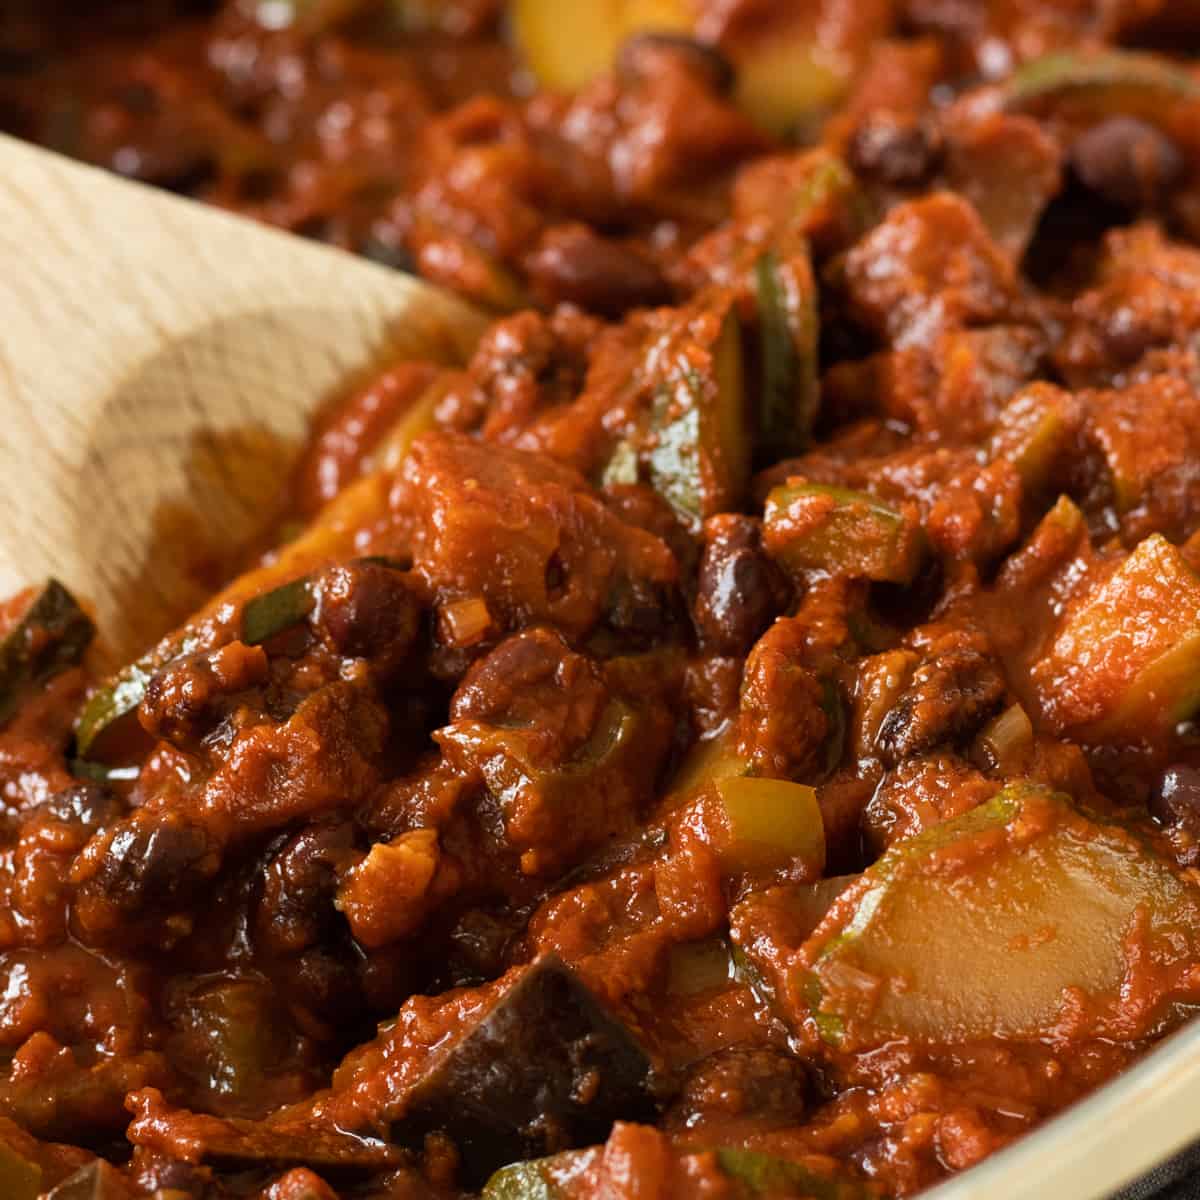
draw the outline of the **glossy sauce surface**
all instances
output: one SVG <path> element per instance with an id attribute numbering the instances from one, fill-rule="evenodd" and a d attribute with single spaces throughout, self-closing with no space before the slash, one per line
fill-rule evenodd
<path id="1" fill-rule="evenodd" d="M 83 159 L 425 275 L 495 314 L 470 363 L 394 362 L 323 412 L 293 479 L 275 546 L 113 680 L 88 670 L 88 617 L 60 587 L 34 587 L 0 607 L 0 1187 L 4 1195 L 172 1200 L 469 1197 L 499 1200 L 908 1196 L 976 1163 L 1121 1070 L 1200 1005 L 1200 75 L 1185 56 L 1200 37 L 1200 8 L 1162 3 L 721 2 L 556 6 L 537 0 L 235 0 L 222 4 L 10 5 L 0 23 L 0 126 Z"/>

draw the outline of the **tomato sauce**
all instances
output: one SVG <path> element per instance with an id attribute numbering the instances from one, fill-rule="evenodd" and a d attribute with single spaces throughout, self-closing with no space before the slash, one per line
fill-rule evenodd
<path id="1" fill-rule="evenodd" d="M 409 1200 L 643 1200 L 906 1196 L 971 1167 L 1123 1070 L 1200 1005 L 1200 74 L 1188 58 L 1200 9 L 1174 3 L 672 0 L 642 5 L 483 0 L 188 0 L 80 5 L 9 3 L 0 19 L 0 127 L 80 159 L 423 276 L 478 305 L 491 321 L 469 362 L 392 361 L 321 413 L 291 481 L 274 545 L 113 678 L 92 671 L 87 603 L 50 580 L 0 604 L 0 1192 L 14 1200 Z"/>

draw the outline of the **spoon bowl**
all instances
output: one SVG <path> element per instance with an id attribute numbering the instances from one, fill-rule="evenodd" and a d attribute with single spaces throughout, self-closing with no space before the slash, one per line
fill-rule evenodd
<path id="1" fill-rule="evenodd" d="M 114 661 L 137 652 L 212 591 L 203 567 L 252 538 L 279 509 L 282 490 L 315 411 L 334 393 L 384 359 L 408 356 L 448 363 L 463 362 L 483 329 L 483 318 L 459 299 L 416 279 L 0 137 L 0 445 L 0 506 L 7 526 L 0 540 L 0 596 L 53 575 L 94 605 L 104 657 Z"/>

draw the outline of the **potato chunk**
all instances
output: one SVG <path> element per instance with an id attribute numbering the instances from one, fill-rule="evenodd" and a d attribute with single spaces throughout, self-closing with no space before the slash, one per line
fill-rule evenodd
<path id="1" fill-rule="evenodd" d="M 815 877 L 824 867 L 826 852 L 823 821 L 813 787 L 787 781 L 743 776 L 720 779 L 715 783 L 727 829 L 723 858 L 730 869 L 748 871 L 796 865 Z"/>
<path id="2" fill-rule="evenodd" d="M 695 19 L 687 0 L 586 0 L 562 7 L 542 0 L 515 0 L 510 9 L 516 38 L 542 86 L 563 90 L 576 90 L 611 66 L 621 43 L 632 34 L 647 31 L 687 33 Z"/>
<path id="3" fill-rule="evenodd" d="M 930 1044 L 994 1037 L 1031 1041 L 1064 1036 L 1133 1039 L 1161 1029 L 1179 1016 L 1178 1005 L 1199 998 L 1200 896 L 1129 831 L 1084 817 L 1064 797 L 1031 784 L 1011 785 L 989 803 L 892 848 L 842 897 L 799 955 L 806 964 L 789 983 L 801 993 L 821 1036 L 845 1049 L 862 1049 L 900 1038 Z"/>

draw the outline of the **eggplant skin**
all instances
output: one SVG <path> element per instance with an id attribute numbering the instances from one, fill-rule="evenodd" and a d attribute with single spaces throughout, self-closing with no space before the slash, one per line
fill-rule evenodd
<path id="1" fill-rule="evenodd" d="M 495 1169 L 513 1162 L 604 1141 L 615 1121 L 653 1121 L 656 1110 L 650 1089 L 652 1061 L 627 1027 L 610 1014 L 557 955 L 544 955 L 532 962 L 472 1030 L 454 1044 L 412 1093 L 404 1116 L 391 1130 L 392 1141 L 419 1149 L 428 1133 L 441 1132 L 456 1142 L 463 1162 L 463 1183 L 478 1188 Z"/>
<path id="2" fill-rule="evenodd" d="M 80 662 L 95 634 L 94 625 L 68 590 L 55 579 L 50 579 L 32 596 L 22 618 L 6 636 L 0 639 L 0 725 L 15 713 L 26 690 L 44 683 L 58 673 Z"/>

